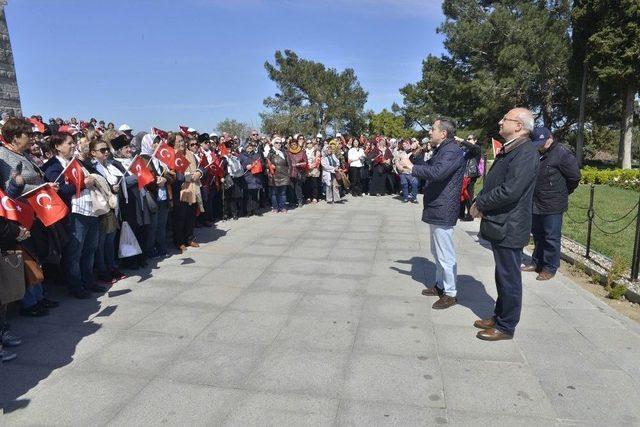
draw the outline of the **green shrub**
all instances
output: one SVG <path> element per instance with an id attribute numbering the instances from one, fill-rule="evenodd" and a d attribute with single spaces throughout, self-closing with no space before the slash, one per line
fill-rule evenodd
<path id="1" fill-rule="evenodd" d="M 623 284 L 618 284 L 610 288 L 606 298 L 608 298 L 616 300 L 620 300 L 625 294 L 627 290 L 627 287 Z"/>
<path id="2" fill-rule="evenodd" d="M 587 166 L 581 170 L 581 182 L 584 184 L 604 184 L 632 190 L 640 191 L 640 170 L 636 169 L 599 169 Z"/>

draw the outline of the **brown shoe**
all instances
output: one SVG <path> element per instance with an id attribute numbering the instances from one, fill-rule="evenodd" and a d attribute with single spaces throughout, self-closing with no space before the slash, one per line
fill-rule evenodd
<path id="1" fill-rule="evenodd" d="M 544 270 L 540 272 L 536 278 L 536 280 L 543 281 L 549 280 L 555 276 L 555 274 Z"/>
<path id="2" fill-rule="evenodd" d="M 446 309 L 453 306 L 457 304 L 457 301 L 455 297 L 452 297 L 445 294 L 445 295 L 440 296 L 440 297 L 432 306 L 433 309 Z"/>
<path id="3" fill-rule="evenodd" d="M 492 318 L 488 319 L 486 319 L 476 320 L 473 325 L 477 328 L 486 330 L 491 329 L 495 327 L 495 320 Z"/>
<path id="4" fill-rule="evenodd" d="M 200 247 L 201 246 L 197 243 L 193 241 L 189 242 L 188 246 L 196 248 Z"/>
<path id="5" fill-rule="evenodd" d="M 181 252 L 179 253 L 183 253 L 187 250 L 187 246 L 183 245 L 180 245 L 178 248 L 178 250 Z"/>
<path id="6" fill-rule="evenodd" d="M 538 271 L 538 267 L 535 265 L 525 265 L 520 268 L 522 272 L 536 272 Z"/>
<path id="7" fill-rule="evenodd" d="M 513 338 L 513 336 L 505 333 L 495 328 L 479 331 L 476 336 L 478 338 L 482 340 L 489 341 L 509 340 Z"/>
<path id="8" fill-rule="evenodd" d="M 424 296 L 442 296 L 444 292 L 444 291 L 436 286 L 432 287 L 428 287 L 422 290 L 421 294 Z"/>

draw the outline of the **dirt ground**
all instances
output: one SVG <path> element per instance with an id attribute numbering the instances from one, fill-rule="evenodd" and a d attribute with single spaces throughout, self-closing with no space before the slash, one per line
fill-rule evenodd
<path id="1" fill-rule="evenodd" d="M 583 271 L 575 267 L 568 263 L 561 261 L 561 265 L 560 270 L 565 274 L 571 276 L 573 280 L 583 288 L 599 298 L 615 310 L 633 320 L 640 323 L 640 304 L 633 303 L 625 299 L 621 300 L 613 300 L 606 297 L 607 292 L 602 285 L 593 281 L 592 278 Z"/>

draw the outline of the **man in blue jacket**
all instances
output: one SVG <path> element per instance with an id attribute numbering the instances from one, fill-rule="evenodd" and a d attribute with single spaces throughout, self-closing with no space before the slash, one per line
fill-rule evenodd
<path id="1" fill-rule="evenodd" d="M 532 201 L 539 163 L 539 153 L 536 145 L 531 141 L 529 134 L 533 130 L 534 120 L 532 113 L 525 108 L 516 108 L 509 111 L 499 122 L 500 134 L 506 142 L 499 151 L 490 170 L 484 179 L 484 186 L 471 208 L 471 216 L 482 218 L 480 229 L 481 236 L 491 244 L 495 262 L 495 280 L 498 293 L 493 318 L 474 321 L 474 326 L 483 330 L 476 334 L 482 340 L 494 341 L 512 338 L 520 318 L 522 302 L 522 284 L 520 267 L 522 250 L 528 243 L 532 220 Z"/>
<path id="2" fill-rule="evenodd" d="M 429 225 L 431 246 L 431 250 L 436 262 L 436 273 L 435 286 L 422 291 L 423 295 L 441 297 L 432 305 L 433 309 L 445 309 L 457 304 L 456 296 L 457 292 L 456 287 L 457 265 L 456 254 L 453 242 L 453 227 L 457 222 L 460 206 L 460 199 L 465 162 L 464 154 L 454 139 L 455 131 L 455 125 L 451 120 L 442 118 L 435 121 L 430 132 L 430 143 L 433 148 L 433 156 L 423 165 L 413 165 L 408 158 L 402 160 L 401 164 L 415 176 L 427 180 L 424 189 L 424 206 L 422 220 Z"/>

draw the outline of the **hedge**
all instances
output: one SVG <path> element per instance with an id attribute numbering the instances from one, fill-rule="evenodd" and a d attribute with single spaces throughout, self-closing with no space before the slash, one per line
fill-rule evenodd
<path id="1" fill-rule="evenodd" d="M 632 190 L 640 191 L 640 170 L 636 169 L 599 169 L 587 166 L 581 170 L 581 183 L 586 184 L 604 184 Z"/>

